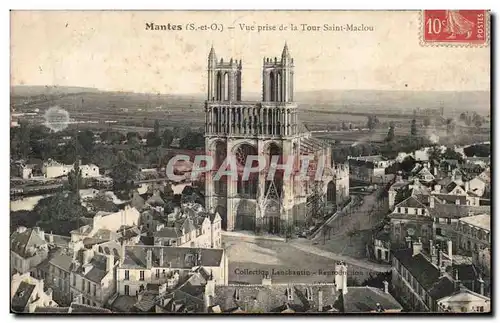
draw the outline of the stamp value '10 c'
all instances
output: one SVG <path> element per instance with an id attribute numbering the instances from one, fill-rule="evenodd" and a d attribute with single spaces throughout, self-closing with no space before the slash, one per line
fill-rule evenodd
<path id="1" fill-rule="evenodd" d="M 433 43 L 465 45 L 483 45 L 487 44 L 489 35 L 488 30 L 488 22 L 489 18 L 487 10 L 424 10 L 422 27 L 423 29 L 423 39 L 424 43 Z"/>

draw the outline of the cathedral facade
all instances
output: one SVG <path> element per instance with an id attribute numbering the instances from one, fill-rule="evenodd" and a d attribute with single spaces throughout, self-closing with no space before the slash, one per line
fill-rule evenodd
<path id="1" fill-rule="evenodd" d="M 312 137 L 311 133 L 299 122 L 298 107 L 294 100 L 294 62 L 285 43 L 281 58 L 264 58 L 262 66 L 262 101 L 257 102 L 242 101 L 242 60 L 218 58 L 212 46 L 208 58 L 208 83 L 207 98 L 205 102 L 205 140 L 206 154 L 213 157 L 214 163 L 213 170 L 205 177 L 205 197 L 206 208 L 221 215 L 223 228 L 229 231 L 235 230 L 260 231 L 276 234 L 282 234 L 294 227 L 304 224 L 314 216 L 310 210 L 311 196 L 317 187 L 320 193 L 315 197 L 321 203 L 340 204 L 349 194 L 348 169 L 346 165 L 333 166 L 329 145 Z M 223 176 L 219 179 L 216 175 L 217 171 L 230 154 L 235 160 L 239 169 L 243 169 L 248 156 L 265 156 L 267 168 L 244 180 L 240 171 L 236 177 Z M 324 170 L 319 179 L 299 174 L 301 156 L 309 155 L 315 161 L 324 160 Z M 293 165 L 293 172 L 288 176 L 281 170 L 276 171 L 276 175 L 270 180 L 267 175 L 274 155 L 278 164 L 283 165 L 289 160 Z"/>

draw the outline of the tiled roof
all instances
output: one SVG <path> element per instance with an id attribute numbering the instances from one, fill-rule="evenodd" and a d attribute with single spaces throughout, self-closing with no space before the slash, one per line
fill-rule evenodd
<path id="1" fill-rule="evenodd" d="M 11 250 L 19 255 L 24 258 L 28 258 L 33 256 L 32 252 L 43 245 L 47 245 L 46 241 L 41 238 L 37 233 L 35 228 L 32 228 L 20 233 L 16 231 L 11 234 L 10 241 Z"/>
<path id="2" fill-rule="evenodd" d="M 33 292 L 36 286 L 23 281 L 19 284 L 19 285 L 17 290 L 11 300 L 11 306 L 12 310 L 16 312 L 20 312 L 24 311 Z"/>
<path id="3" fill-rule="evenodd" d="M 147 262 L 147 250 L 152 249 L 152 263 L 153 267 L 168 267 L 170 263 L 170 268 L 184 268 L 189 269 L 197 266 L 214 267 L 219 267 L 223 259 L 223 249 L 191 248 L 170 247 L 160 246 L 127 246 L 125 250 L 126 255 L 122 267 L 137 268 L 146 268 Z M 163 264 L 160 264 L 160 254 L 163 250 Z"/>

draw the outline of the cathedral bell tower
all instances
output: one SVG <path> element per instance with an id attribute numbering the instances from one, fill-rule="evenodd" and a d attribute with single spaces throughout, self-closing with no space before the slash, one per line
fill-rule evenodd
<path id="1" fill-rule="evenodd" d="M 290 55 L 287 44 L 285 42 L 280 61 L 276 58 L 264 58 L 263 65 L 263 102 L 293 102 L 293 96 L 294 88 L 293 90 L 294 66 L 293 59 Z"/>
<path id="2" fill-rule="evenodd" d="M 207 101 L 224 102 L 228 102 L 241 101 L 241 79 L 242 61 L 234 60 L 231 58 L 227 63 L 221 58 L 219 62 L 214 49 L 212 45 L 208 58 L 208 82 Z"/>

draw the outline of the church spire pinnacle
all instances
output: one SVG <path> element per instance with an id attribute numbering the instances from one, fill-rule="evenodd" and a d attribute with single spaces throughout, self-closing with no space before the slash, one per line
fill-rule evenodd
<path id="1" fill-rule="evenodd" d="M 289 52 L 287 42 L 285 40 L 285 44 L 282 52 L 282 58 L 287 57 L 288 59 L 290 55 Z"/>
<path id="2" fill-rule="evenodd" d="M 215 52 L 213 45 L 212 43 L 212 45 L 208 56 L 208 60 L 211 61 L 216 62 L 217 60 Z"/>

